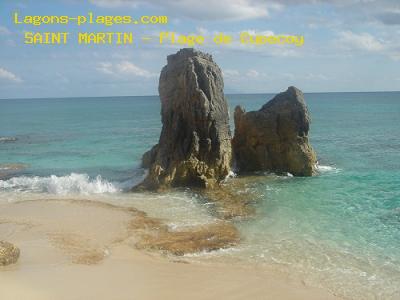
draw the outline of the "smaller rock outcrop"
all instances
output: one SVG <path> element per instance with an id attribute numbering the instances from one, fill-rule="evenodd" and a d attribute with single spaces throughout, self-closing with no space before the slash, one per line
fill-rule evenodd
<path id="1" fill-rule="evenodd" d="M 2 241 L 0 241 L 0 266 L 6 266 L 11 264 L 16 263 L 19 258 L 20 254 L 20 250 L 15 246 L 12 244 L 8 242 Z"/>
<path id="2" fill-rule="evenodd" d="M 296 176 L 310 176 L 315 173 L 316 155 L 309 142 L 308 134 L 310 123 L 310 116 L 305 102 L 303 93 L 298 89 L 294 87 L 289 87 L 286 91 L 277 95 L 267 103 L 258 111 L 245 112 L 243 108 L 239 106 L 235 108 L 234 121 L 235 119 L 235 134 L 232 142 L 235 162 L 239 172 L 258 171 L 268 171 L 280 173 L 288 172 Z"/>

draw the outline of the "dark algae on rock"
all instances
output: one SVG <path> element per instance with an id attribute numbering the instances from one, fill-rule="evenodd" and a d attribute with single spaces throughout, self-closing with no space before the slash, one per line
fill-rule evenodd
<path id="1" fill-rule="evenodd" d="M 268 171 L 280 173 L 288 172 L 296 176 L 311 176 L 315 173 L 316 155 L 309 142 L 308 134 L 310 125 L 310 116 L 305 102 L 303 93 L 298 89 L 294 87 L 289 87 L 286 91 L 277 95 L 263 106 L 260 110 L 256 111 L 247 112 L 240 106 L 236 107 L 234 116 L 235 124 L 235 134 L 232 142 L 235 161 L 239 172 L 260 171 Z"/>

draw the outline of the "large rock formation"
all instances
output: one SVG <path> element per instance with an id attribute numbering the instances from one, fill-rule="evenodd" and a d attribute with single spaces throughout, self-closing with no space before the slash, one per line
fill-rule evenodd
<path id="1" fill-rule="evenodd" d="M 241 172 L 252 171 L 257 171 L 288 172 L 294 175 L 301 176 L 310 176 L 315 173 L 316 155 L 309 142 L 308 135 L 310 123 L 310 118 L 308 110 L 304 101 L 303 93 L 298 89 L 294 87 L 289 87 L 286 91 L 277 95 L 267 103 L 258 111 L 245 112 L 240 106 L 236 107 L 234 116 L 235 120 L 235 135 L 233 141 L 233 148 L 236 166 Z"/>
<path id="2" fill-rule="evenodd" d="M 12 244 L 4 241 L 0 241 L 0 266 L 5 266 L 11 264 L 16 263 L 20 255 L 20 250 Z"/>
<path id="3" fill-rule="evenodd" d="M 149 167 L 149 173 L 146 180 L 135 188 L 156 189 L 173 186 L 189 186 L 212 187 L 225 178 L 230 171 L 231 161 L 231 136 L 229 126 L 228 107 L 223 92 L 223 80 L 221 71 L 210 55 L 191 49 L 183 49 L 173 55 L 168 56 L 168 63 L 161 72 L 159 83 L 159 92 L 161 101 L 162 129 L 158 145 L 144 155 L 143 164 Z"/>

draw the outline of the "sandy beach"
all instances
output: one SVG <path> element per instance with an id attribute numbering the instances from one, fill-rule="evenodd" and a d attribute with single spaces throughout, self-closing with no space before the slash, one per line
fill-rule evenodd
<path id="1" fill-rule="evenodd" d="M 0 237 L 18 246 L 21 251 L 21 256 L 17 264 L 0 268 L 0 281 L 2 285 L 0 292 L 0 299 L 174 299 L 338 299 L 327 291 L 307 286 L 303 283 L 272 272 L 264 268 L 220 263 L 189 263 L 178 256 L 170 255 L 166 256 L 154 251 L 138 250 L 135 245 L 138 240 L 137 231 L 132 231 L 132 222 L 136 222 L 137 227 L 146 228 L 152 218 L 134 209 L 124 208 L 99 202 L 67 199 L 61 200 L 52 199 L 7 203 L 0 204 Z"/>

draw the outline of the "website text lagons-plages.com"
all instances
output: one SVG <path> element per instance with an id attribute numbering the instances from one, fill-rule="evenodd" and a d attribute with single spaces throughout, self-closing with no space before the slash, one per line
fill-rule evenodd
<path id="1" fill-rule="evenodd" d="M 76 38 L 77 44 L 107 44 L 126 45 L 133 44 L 135 40 L 140 40 L 147 43 L 152 42 L 156 42 L 160 44 L 168 44 L 192 47 L 211 42 L 218 45 L 231 44 L 234 40 L 244 45 L 282 45 L 287 44 L 299 47 L 304 45 L 304 36 L 300 35 L 287 35 L 257 34 L 246 31 L 241 32 L 236 36 L 220 33 L 214 34 L 214 36 L 206 36 L 199 34 L 191 34 L 187 35 L 166 31 L 162 31 L 157 35 L 150 35 L 134 36 L 133 32 L 106 31 L 104 32 L 78 32 Z M 13 16 L 14 25 L 30 25 L 34 27 L 38 27 L 44 25 L 102 25 L 108 27 L 115 25 L 167 25 L 169 20 L 167 16 L 143 16 L 136 18 L 132 16 L 122 15 L 118 16 L 102 15 L 97 15 L 90 11 L 85 15 L 74 16 L 60 15 L 49 15 L 45 16 L 33 15 L 28 15 L 22 16 L 16 11 Z M 54 44 L 67 44 L 71 39 L 72 33 L 65 31 L 24 31 L 24 43 L 33 45 Z"/>

